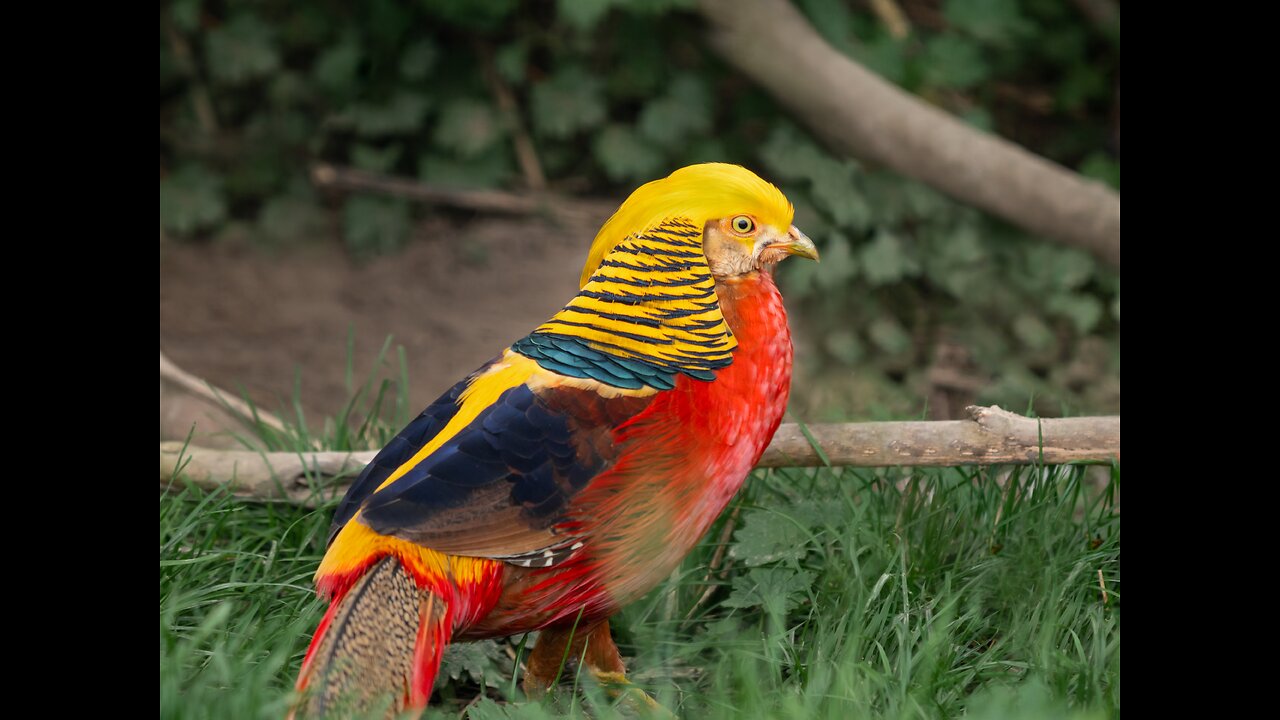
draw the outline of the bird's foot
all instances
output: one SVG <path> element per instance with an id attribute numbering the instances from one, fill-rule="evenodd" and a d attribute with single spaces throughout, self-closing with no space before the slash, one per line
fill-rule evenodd
<path id="1" fill-rule="evenodd" d="M 593 672 L 592 675 L 605 691 L 608 696 L 616 701 L 618 705 L 635 713 L 641 717 L 658 718 L 665 720 L 676 720 L 676 716 L 647 693 L 630 682 L 622 672 Z"/>

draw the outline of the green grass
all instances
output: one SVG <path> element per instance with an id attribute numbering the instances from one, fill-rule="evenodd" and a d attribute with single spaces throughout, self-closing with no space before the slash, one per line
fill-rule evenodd
<path id="1" fill-rule="evenodd" d="M 699 604 L 727 513 L 671 578 L 613 620 L 614 632 L 635 680 L 683 718 L 1106 718 L 1120 715 L 1120 573 L 1119 468 L 1111 468 L 1103 484 L 1093 483 L 1084 467 L 1022 468 L 997 476 L 994 469 L 893 470 L 795 469 L 756 472 L 737 499 L 732 538 L 712 595 Z M 310 578 L 320 560 L 333 502 L 313 511 L 282 504 L 248 503 L 218 492 L 174 488 L 160 496 L 160 639 L 161 718 L 282 718 L 303 653 L 324 608 L 314 595 Z M 544 704 L 524 701 L 515 689 L 512 657 L 524 638 L 464 645 L 449 648 L 432 716 L 473 718 L 610 717 L 614 712 L 587 678 L 568 671 L 558 697 Z M 1108 589 L 1104 604 L 1099 571 Z"/>

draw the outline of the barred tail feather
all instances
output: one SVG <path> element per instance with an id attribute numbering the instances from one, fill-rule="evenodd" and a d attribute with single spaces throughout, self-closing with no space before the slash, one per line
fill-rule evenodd
<path id="1" fill-rule="evenodd" d="M 387 556 L 369 569 L 342 597 L 334 602 L 317 629 L 301 670 L 296 689 L 306 693 L 298 714 L 306 718 L 364 716 L 381 708 L 391 717 L 405 709 L 426 707 L 445 647 L 450 641 L 453 629 L 447 600 L 419 586 L 396 558 Z"/>

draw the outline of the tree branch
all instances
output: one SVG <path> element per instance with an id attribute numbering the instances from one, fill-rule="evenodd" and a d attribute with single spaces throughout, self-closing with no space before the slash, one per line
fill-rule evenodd
<path id="1" fill-rule="evenodd" d="M 1089 251 L 1118 268 L 1120 264 L 1120 199 L 1117 193 L 1007 141 L 979 131 L 902 91 L 828 45 L 787 0 L 699 0 L 701 11 L 712 27 L 711 44 L 729 63 L 770 92 L 798 118 L 839 151 L 870 160 L 928 184 L 965 203 L 979 207 L 1031 231 Z"/>
<path id="2" fill-rule="evenodd" d="M 271 413 L 253 408 L 239 398 L 220 390 L 179 368 L 161 352 L 160 359 L 160 437 L 185 437 L 194 430 L 199 433 L 193 439 L 200 443 L 226 447 L 242 446 L 237 437 L 252 439 L 259 424 L 281 433 L 285 428 L 284 423 Z"/>
<path id="3" fill-rule="evenodd" d="M 371 192 L 399 197 L 414 201 L 487 213 L 522 215 L 545 214 L 564 222 L 602 224 L 616 207 L 616 201 L 604 201 L 573 199 L 542 193 L 519 193 L 497 190 L 466 190 L 426 184 L 411 179 L 375 173 L 348 167 L 317 164 L 311 168 L 312 181 L 319 189 L 347 192 Z"/>
<path id="4" fill-rule="evenodd" d="M 811 425 L 804 429 L 793 423 L 780 427 L 758 467 L 811 467 L 824 465 L 823 454 L 832 465 L 869 467 L 1016 464 L 1118 461 L 1120 456 L 1120 417 L 1030 419 L 993 407 L 969 407 L 969 420 L 933 422 L 887 422 Z M 281 499 L 309 505 L 345 491 L 351 479 L 374 456 L 375 452 L 260 453 L 249 451 L 221 451 L 168 442 L 160 446 L 160 487 L 175 483 L 211 489 L 227 486 L 237 494 L 260 499 Z M 805 429 L 816 442 L 821 454 L 805 436 Z"/>

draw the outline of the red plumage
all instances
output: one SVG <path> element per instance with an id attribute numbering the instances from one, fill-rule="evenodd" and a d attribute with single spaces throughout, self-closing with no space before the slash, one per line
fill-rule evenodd
<path id="1" fill-rule="evenodd" d="M 743 181 L 742 216 L 724 212 L 703 219 L 690 213 L 642 238 L 647 259 L 592 251 L 604 266 L 578 296 L 581 309 L 565 308 L 551 333 L 544 326 L 432 405 L 369 465 L 338 510 L 331 547 L 317 575 L 318 587 L 333 600 L 305 658 L 297 687 L 311 691 L 308 714 L 341 712 L 340 697 L 355 695 L 355 706 L 366 707 L 379 694 L 391 696 L 393 706 L 424 707 L 448 642 L 545 630 L 530 659 L 525 690 L 538 693 L 551 683 L 564 656 L 585 657 L 586 668 L 605 682 L 623 683 L 621 659 L 608 634 L 607 618 L 667 577 L 718 517 L 759 459 L 782 419 L 789 393 L 793 353 L 785 311 L 772 275 L 773 265 L 787 253 L 817 258 L 811 242 L 790 225 L 790 207 L 772 187 L 739 167 L 725 177 Z M 639 357 L 632 342 L 654 317 L 672 317 L 672 333 L 683 332 L 683 366 L 668 362 L 672 351 Z M 619 339 L 618 344 L 566 334 L 594 312 Z M 636 285 L 661 300 L 637 312 Z M 694 166 L 723 174 L 726 166 Z M 643 197 L 643 187 L 618 214 Z M 696 241 L 688 227 L 706 228 Z"/>

